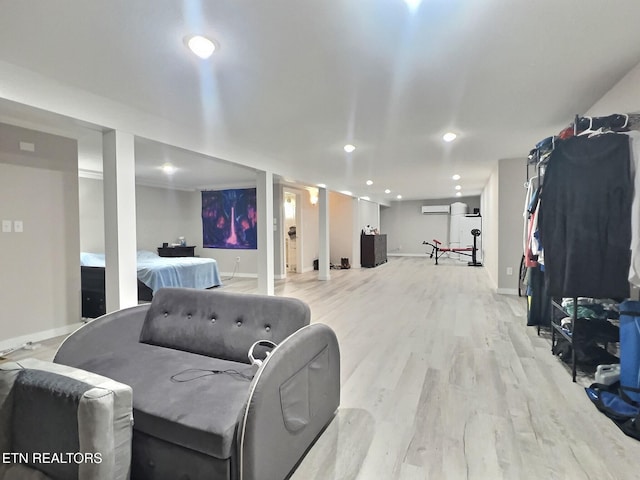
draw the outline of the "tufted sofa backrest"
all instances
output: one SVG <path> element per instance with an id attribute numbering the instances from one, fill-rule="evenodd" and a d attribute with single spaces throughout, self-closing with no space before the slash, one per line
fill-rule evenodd
<path id="1" fill-rule="evenodd" d="M 310 323 L 310 311 L 308 305 L 301 301 L 293 298 L 234 293 L 217 290 L 201 290 L 181 288 L 162 288 L 154 296 L 144 322 L 139 342 L 171 348 L 223 359 L 249 363 L 247 355 L 252 344 L 259 340 L 269 340 L 275 343 L 279 343 L 291 334 Z"/>

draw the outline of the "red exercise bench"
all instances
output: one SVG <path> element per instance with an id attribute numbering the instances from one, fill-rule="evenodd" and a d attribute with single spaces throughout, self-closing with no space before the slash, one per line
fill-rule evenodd
<path id="1" fill-rule="evenodd" d="M 482 266 L 482 263 L 477 261 L 477 238 L 481 233 L 479 229 L 474 229 L 470 232 L 473 235 L 474 243 L 473 247 L 457 248 L 446 248 L 441 247 L 442 243 L 436 239 L 433 239 L 434 244 L 423 240 L 423 243 L 432 247 L 432 250 L 430 254 L 430 258 L 435 258 L 435 264 L 438 265 L 438 260 L 443 254 L 451 252 L 471 257 L 472 261 L 467 263 L 470 266 Z"/>

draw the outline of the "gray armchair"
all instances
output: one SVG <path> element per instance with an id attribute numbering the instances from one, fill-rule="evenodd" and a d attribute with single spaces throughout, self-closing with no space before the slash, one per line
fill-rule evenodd
<path id="1" fill-rule="evenodd" d="M 217 290 L 161 289 L 151 303 L 106 315 L 91 322 L 70 336 L 61 346 L 54 361 L 100 374 L 132 387 L 135 424 L 133 434 L 132 479 L 205 479 L 281 480 L 287 477 L 331 419 L 339 405 L 339 379 L 340 361 L 338 343 L 332 330 L 324 324 L 310 324 L 309 306 L 296 299 L 232 293 Z M 252 345 L 259 340 L 268 340 L 277 344 L 260 366 L 251 365 L 247 355 Z"/>

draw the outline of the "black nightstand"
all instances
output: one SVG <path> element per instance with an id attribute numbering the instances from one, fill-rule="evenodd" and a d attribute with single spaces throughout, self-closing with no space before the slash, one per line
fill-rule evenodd
<path id="1" fill-rule="evenodd" d="M 195 246 L 173 246 L 171 247 L 158 247 L 158 255 L 161 257 L 195 257 Z"/>

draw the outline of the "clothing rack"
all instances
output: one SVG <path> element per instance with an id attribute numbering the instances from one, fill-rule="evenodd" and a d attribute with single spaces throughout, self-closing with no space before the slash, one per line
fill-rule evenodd
<path id="1" fill-rule="evenodd" d="M 577 367 L 576 350 L 574 343 L 578 322 L 578 298 L 577 296 L 573 298 L 572 327 L 571 332 L 571 340 L 570 340 L 572 356 L 572 381 L 576 383 L 576 371 Z M 574 121 L 574 136 L 578 135 L 580 119 L 576 113 Z M 551 324 L 552 330 L 552 353 L 553 353 L 555 334 L 557 329 L 552 320 Z"/>
<path id="2" fill-rule="evenodd" d="M 637 114 L 612 114 L 612 115 L 601 117 L 583 117 L 575 116 L 574 127 L 574 135 L 577 135 L 578 133 L 589 129 L 594 131 L 600 129 L 617 132 L 622 132 L 630 130 L 629 123 L 633 116 L 640 116 Z"/>
<path id="3" fill-rule="evenodd" d="M 572 380 L 575 384 L 576 380 L 576 349 L 574 345 L 573 346 L 573 341 L 576 337 L 576 330 L 578 322 L 578 300 L 577 296 L 573 298 L 572 328 L 572 339 L 571 343 L 572 347 Z M 578 135 L 580 119 L 576 113 L 574 123 L 574 136 Z M 555 332 L 555 326 L 554 329 Z"/>
<path id="4" fill-rule="evenodd" d="M 529 152 L 527 163 L 527 177 L 529 165 L 541 162 L 546 163 L 547 158 L 543 158 L 545 154 L 550 153 L 554 148 L 556 142 L 568 136 L 576 136 L 583 132 L 590 130 L 594 132 L 600 131 L 604 132 L 608 131 L 621 133 L 633 130 L 640 130 L 640 113 L 617 113 L 612 115 L 597 117 L 583 116 L 575 115 L 573 124 L 572 124 L 557 135 L 551 136 L 544 139 L 537 143 L 533 149 Z M 573 133 L 568 135 L 569 130 Z"/>
<path id="5" fill-rule="evenodd" d="M 538 178 L 538 188 L 542 187 L 546 164 L 558 141 L 578 135 L 583 132 L 592 132 L 596 134 L 608 132 L 624 133 L 633 130 L 640 130 L 640 114 L 614 114 L 602 117 L 592 117 L 575 115 L 573 123 L 556 136 L 547 137 L 536 144 L 529 153 L 526 164 L 527 181 L 524 187 L 529 188 L 530 177 L 530 167 L 535 166 L 535 174 Z M 576 382 L 577 359 L 574 341 L 579 338 L 582 331 L 578 321 L 578 297 L 572 297 L 573 303 L 573 311 L 571 312 L 572 328 L 570 335 L 563 331 L 560 324 L 557 324 L 553 321 L 555 310 L 559 306 L 552 300 L 550 324 L 552 336 L 552 352 L 554 352 L 557 334 L 565 338 L 571 345 L 571 363 L 572 381 Z M 540 335 L 541 322 L 537 322 L 537 328 Z M 565 314 L 564 309 L 560 308 Z"/>

